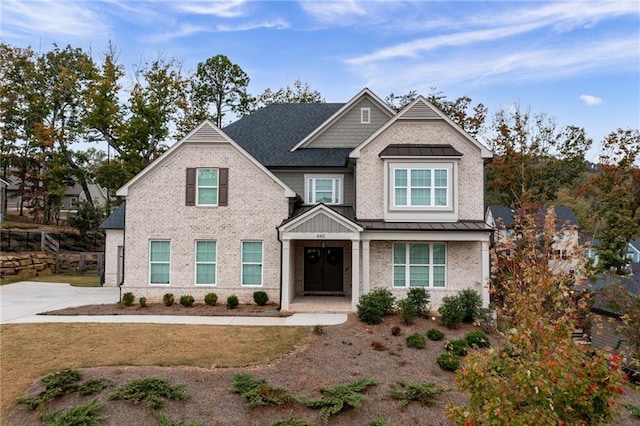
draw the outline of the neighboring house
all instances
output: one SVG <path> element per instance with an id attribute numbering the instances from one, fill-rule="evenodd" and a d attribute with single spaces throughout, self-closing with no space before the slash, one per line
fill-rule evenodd
<path id="1" fill-rule="evenodd" d="M 636 263 L 640 262 L 640 238 L 633 240 L 628 243 L 627 250 L 626 254 L 632 263 Z"/>
<path id="2" fill-rule="evenodd" d="M 0 179 L 0 222 L 2 222 L 3 221 L 7 211 L 7 189 L 9 185 L 9 182 L 3 179 Z"/>
<path id="3" fill-rule="evenodd" d="M 126 202 L 123 227 L 106 228 L 107 242 L 105 285 L 118 285 L 118 247 L 124 247 L 123 290 L 158 301 L 165 293 L 191 294 L 201 301 L 205 294 L 213 291 L 223 300 L 233 293 L 244 301 L 251 301 L 254 290 L 263 290 L 285 310 L 294 310 L 305 295 L 332 296 L 324 299 L 327 311 L 342 300 L 354 310 L 361 295 L 377 288 L 389 289 L 398 297 L 405 297 L 409 287 L 426 287 L 431 294 L 432 308 L 438 308 L 443 297 L 467 288 L 476 289 L 488 305 L 489 247 L 492 229 L 483 222 L 484 160 L 493 154 L 421 96 L 397 113 L 366 88 L 345 104 L 273 104 L 221 129 L 206 120 L 116 192 Z"/>

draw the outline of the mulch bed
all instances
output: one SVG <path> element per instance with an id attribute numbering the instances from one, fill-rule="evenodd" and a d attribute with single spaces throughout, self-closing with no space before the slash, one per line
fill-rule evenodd
<path id="1" fill-rule="evenodd" d="M 138 303 L 128 307 L 121 303 L 114 304 L 98 304 L 67 308 L 59 310 L 42 313 L 41 315 L 149 315 L 196 316 L 260 316 L 273 317 L 288 316 L 289 314 L 278 312 L 276 304 L 268 304 L 265 306 L 260 306 L 253 304 L 240 304 L 236 309 L 227 309 L 225 304 L 218 304 L 211 306 L 201 303 L 197 303 L 190 307 L 185 307 L 177 303 L 170 306 L 166 306 L 161 303 L 155 303 L 149 304 L 143 308 Z"/>

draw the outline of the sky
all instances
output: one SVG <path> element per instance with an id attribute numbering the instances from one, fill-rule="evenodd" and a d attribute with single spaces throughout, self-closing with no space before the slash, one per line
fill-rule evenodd
<path id="1" fill-rule="evenodd" d="M 99 59 L 111 42 L 119 53 L 119 61 L 131 75 L 138 64 L 159 58 L 180 60 L 184 71 L 192 72 L 200 62 L 222 53 L 250 76 L 249 93 L 259 95 L 267 88 L 275 90 L 301 80 L 320 92 L 327 102 L 346 102 L 366 86 L 383 99 L 391 93 L 404 94 L 412 90 L 427 96 L 435 88 L 451 99 L 466 95 L 486 105 L 491 113 L 517 105 L 522 110 L 554 116 L 559 126 L 572 125 L 583 127 L 595 145 L 587 159 L 597 160 L 599 141 L 618 128 L 640 128 L 640 1 L 633 1 L 439 1 L 258 1 L 232 0 L 224 1 L 44 0 L 0 0 L 0 37 L 3 43 L 47 53 L 54 45 L 80 47 Z"/>

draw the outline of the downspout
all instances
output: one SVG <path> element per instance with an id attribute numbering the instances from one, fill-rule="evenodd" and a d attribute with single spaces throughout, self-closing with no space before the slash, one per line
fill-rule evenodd
<path id="1" fill-rule="evenodd" d="M 278 226 L 276 226 L 277 239 L 280 244 L 280 272 L 281 270 L 280 279 L 279 300 L 279 305 L 277 309 L 279 312 L 281 309 L 282 303 L 283 281 L 283 273 L 282 269 L 283 259 L 283 243 L 280 237 L 279 233 Z"/>
<path id="2" fill-rule="evenodd" d="M 123 242 L 122 265 L 122 275 L 120 283 L 118 283 L 119 291 L 119 303 L 122 302 L 122 286 L 124 282 L 125 274 L 125 268 L 126 246 L 126 201 L 127 200 L 123 201 L 125 204 L 124 220 L 123 235 Z"/>

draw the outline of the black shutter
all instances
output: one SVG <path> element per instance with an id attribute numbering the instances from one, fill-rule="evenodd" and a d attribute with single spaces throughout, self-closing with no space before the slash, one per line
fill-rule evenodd
<path id="1" fill-rule="evenodd" d="M 198 169 L 192 168 L 186 168 L 186 206 L 195 206 L 196 182 L 196 170 Z"/>
<path id="2" fill-rule="evenodd" d="M 229 168 L 219 168 L 219 195 L 218 206 L 228 206 L 228 176 Z"/>

